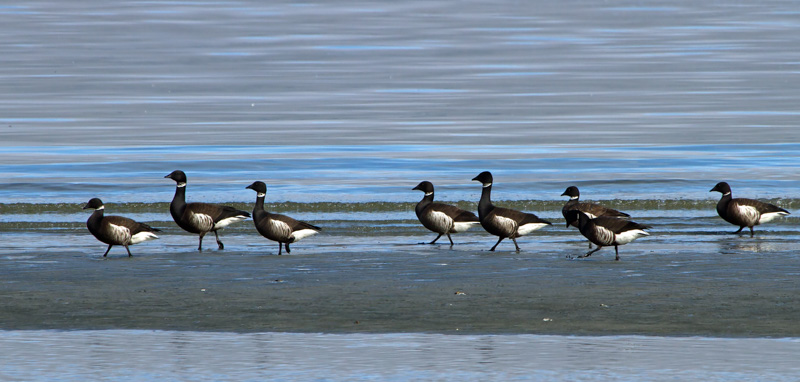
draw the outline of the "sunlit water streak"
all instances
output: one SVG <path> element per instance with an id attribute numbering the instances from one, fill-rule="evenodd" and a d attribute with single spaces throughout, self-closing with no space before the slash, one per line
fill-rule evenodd
<path id="1" fill-rule="evenodd" d="M 253 195 L 244 187 L 257 179 L 268 183 L 268 201 L 319 202 L 395 202 L 416 200 L 419 195 L 409 190 L 422 180 L 433 181 L 438 197 L 445 200 L 478 200 L 480 185 L 469 180 L 483 170 L 493 171 L 496 181 L 495 200 L 558 200 L 566 186 L 576 185 L 583 190 L 585 199 L 714 199 L 708 191 L 718 181 L 729 181 L 736 194 L 762 198 L 792 198 L 784 191 L 800 188 L 800 182 L 794 175 L 800 144 L 776 145 L 615 146 L 560 145 L 552 146 L 234 146 L 124 147 L 68 147 L 62 148 L 20 147 L 0 149 L 2 189 L 0 195 L 6 203 L 78 203 L 99 195 L 108 202 L 162 202 L 171 200 L 174 184 L 163 176 L 175 169 L 183 169 L 189 177 L 189 198 L 210 201 L 249 201 Z"/>

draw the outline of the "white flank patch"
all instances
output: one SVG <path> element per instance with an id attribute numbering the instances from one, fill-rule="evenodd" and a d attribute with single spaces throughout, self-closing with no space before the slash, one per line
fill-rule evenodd
<path id="1" fill-rule="evenodd" d="M 434 211 L 430 211 L 430 216 L 427 218 L 432 221 L 436 228 L 436 232 L 441 233 L 445 232 L 450 228 L 453 223 L 453 219 L 445 213 L 438 211 L 432 210 Z"/>
<path id="2" fill-rule="evenodd" d="M 302 239 L 307 237 L 312 236 L 318 233 L 318 231 L 310 229 L 301 229 L 303 230 L 294 231 L 292 235 L 294 239 L 294 241 L 298 241 Z"/>
<path id="3" fill-rule="evenodd" d="M 745 205 L 736 205 L 738 213 L 748 225 L 754 225 L 759 222 L 759 214 L 758 210 L 754 207 Z"/>
<path id="4" fill-rule="evenodd" d="M 230 217 L 230 218 L 223 219 L 214 224 L 214 228 L 216 229 L 220 229 L 225 227 L 231 224 L 246 220 L 246 217 L 244 216 L 239 215 L 239 216 Z"/>
<path id="5" fill-rule="evenodd" d="M 135 244 L 154 239 L 158 239 L 158 236 L 151 232 L 141 232 L 134 235 L 131 237 L 130 244 Z"/>
<path id="6" fill-rule="evenodd" d="M 114 238 L 120 242 L 124 242 L 128 240 L 131 236 L 130 229 L 126 227 L 118 225 L 113 224 L 109 224 L 109 227 L 112 229 Z"/>
<path id="7" fill-rule="evenodd" d="M 506 235 L 512 234 L 517 226 L 517 222 L 515 220 L 501 216 L 495 215 L 494 220 L 495 225 L 502 229 Z M 518 233 L 521 235 L 523 233 Z"/>
<path id="8" fill-rule="evenodd" d="M 597 218 L 597 216 L 591 213 L 585 211 L 581 211 L 591 219 L 593 219 Z"/>
<path id="9" fill-rule="evenodd" d="M 547 226 L 547 224 L 541 223 L 530 223 L 523 225 L 518 228 L 517 233 L 520 236 L 525 235 L 542 228 Z"/>
<path id="10" fill-rule="evenodd" d="M 779 212 L 775 212 L 762 214 L 759 220 L 759 224 L 765 223 L 773 220 L 779 217 L 788 215 L 788 213 L 781 211 Z"/>
<path id="11" fill-rule="evenodd" d="M 480 224 L 479 220 L 472 222 L 458 222 L 454 223 L 454 227 L 451 231 L 452 233 L 456 233 L 465 231 L 475 226 Z"/>
<path id="12" fill-rule="evenodd" d="M 629 243 L 641 237 L 645 236 L 649 236 L 648 232 L 638 229 L 635 230 L 627 231 L 616 235 L 616 240 L 617 244 L 622 245 Z"/>
<path id="13" fill-rule="evenodd" d="M 214 223 L 212 218 L 206 214 L 192 213 L 190 216 L 190 220 L 194 226 L 198 227 L 202 230 L 209 231 L 214 227 Z"/>
<path id="14" fill-rule="evenodd" d="M 282 221 L 274 219 L 268 219 L 271 226 L 272 235 L 277 238 L 272 240 L 285 240 L 289 238 L 292 233 L 291 228 L 289 225 Z"/>

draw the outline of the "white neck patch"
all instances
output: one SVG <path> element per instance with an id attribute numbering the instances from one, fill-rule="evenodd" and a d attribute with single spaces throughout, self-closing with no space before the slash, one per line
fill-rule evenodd
<path id="1" fill-rule="evenodd" d="M 571 195 L 570 200 L 575 200 L 579 199 L 579 196 L 572 196 Z"/>
<path id="2" fill-rule="evenodd" d="M 178 182 L 177 184 L 177 188 L 181 188 L 186 187 L 187 183 L 183 182 Z"/>
<path id="3" fill-rule="evenodd" d="M 484 183 L 483 186 L 483 188 L 486 188 L 492 186 L 492 183 Z"/>
<path id="4" fill-rule="evenodd" d="M 257 197 L 265 197 L 266 195 L 266 193 L 264 193 L 258 192 L 257 195 Z"/>
<path id="5" fill-rule="evenodd" d="M 104 205 L 99 206 L 101 207 L 96 208 L 96 210 L 104 210 Z"/>
<path id="6" fill-rule="evenodd" d="M 425 193 L 425 196 L 430 196 L 434 194 L 433 192 L 432 192 Z"/>

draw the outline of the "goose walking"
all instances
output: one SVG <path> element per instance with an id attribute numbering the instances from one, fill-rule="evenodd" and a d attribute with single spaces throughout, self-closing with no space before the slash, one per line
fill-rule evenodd
<path id="1" fill-rule="evenodd" d="M 616 255 L 615 260 L 619 262 L 619 257 L 618 246 L 627 244 L 641 237 L 650 235 L 645 230 L 653 227 L 641 224 L 624 219 L 614 217 L 602 216 L 592 218 L 582 211 L 578 211 L 578 227 L 581 234 L 593 243 L 597 245 L 597 248 L 579 257 L 580 258 L 588 257 L 605 246 L 614 246 Z"/>
<path id="2" fill-rule="evenodd" d="M 534 214 L 519 211 L 500 207 L 495 207 L 491 201 L 491 192 L 493 180 L 492 174 L 488 171 L 484 171 L 471 180 L 481 182 L 483 187 L 481 197 L 478 206 L 479 220 L 483 228 L 488 232 L 499 237 L 498 241 L 489 251 L 494 251 L 501 241 L 506 238 L 510 238 L 514 243 L 517 252 L 521 251 L 515 239 L 551 224 L 550 222 L 539 218 Z"/>
<path id="3" fill-rule="evenodd" d="M 253 190 L 257 193 L 256 201 L 252 215 L 254 224 L 258 232 L 263 236 L 268 239 L 279 243 L 279 254 L 280 256 L 284 245 L 288 254 L 290 252 L 289 244 L 321 232 L 321 228 L 305 222 L 296 220 L 290 217 L 280 214 L 270 213 L 264 210 L 264 202 L 267 190 L 266 184 L 260 181 L 257 181 L 246 187 Z"/>
<path id="4" fill-rule="evenodd" d="M 567 196 L 571 199 L 562 207 L 562 214 L 566 221 L 566 228 L 569 228 L 569 226 L 578 227 L 578 211 L 583 212 L 592 219 L 600 216 L 606 216 L 622 218 L 630 218 L 629 214 L 621 212 L 617 210 L 605 207 L 599 204 L 590 202 L 581 202 L 579 189 L 575 186 L 569 186 L 560 196 Z M 589 246 L 591 249 L 591 240 Z"/>
<path id="5" fill-rule="evenodd" d="M 731 188 L 727 182 L 721 182 L 717 184 L 709 192 L 718 192 L 722 193 L 722 197 L 717 204 L 716 209 L 719 215 L 726 221 L 734 225 L 738 225 L 739 229 L 735 233 L 741 232 L 746 227 L 750 228 L 751 238 L 754 234 L 753 227 L 770 221 L 781 216 L 785 216 L 791 214 L 786 210 L 774 205 L 756 200 L 744 198 L 732 198 Z"/>
<path id="6" fill-rule="evenodd" d="M 217 231 L 231 224 L 244 220 L 250 216 L 249 212 L 238 210 L 232 207 L 206 203 L 195 202 L 187 204 L 185 200 L 187 178 L 184 172 L 180 170 L 176 170 L 164 177 L 176 181 L 176 191 L 170 206 L 170 212 L 173 219 L 181 229 L 191 233 L 199 234 L 199 242 L 198 251 L 202 251 L 202 245 L 203 237 L 209 232 L 214 232 L 219 250 L 224 248 Z"/>
<path id="7" fill-rule="evenodd" d="M 434 232 L 440 234 L 429 244 L 433 244 L 445 234 L 449 240 L 451 248 L 454 244 L 450 234 L 462 232 L 476 225 L 480 224 L 479 218 L 473 213 L 448 204 L 434 202 L 434 187 L 430 181 L 423 181 L 412 189 L 424 192 L 424 198 L 416 205 L 415 210 L 416 215 L 424 227 Z"/>
<path id="8" fill-rule="evenodd" d="M 109 245 L 103 256 L 106 257 L 110 250 L 115 245 L 121 245 L 125 247 L 129 257 L 132 257 L 129 246 L 153 239 L 159 238 L 154 232 L 158 232 L 161 230 L 153 228 L 146 224 L 137 222 L 129 218 L 118 216 L 104 216 L 104 203 L 98 198 L 93 198 L 82 208 L 95 210 L 87 221 L 87 227 L 91 234 L 100 241 Z"/>

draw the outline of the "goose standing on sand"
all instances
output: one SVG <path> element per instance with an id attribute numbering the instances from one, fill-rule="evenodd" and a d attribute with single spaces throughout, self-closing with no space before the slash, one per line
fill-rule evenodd
<path id="1" fill-rule="evenodd" d="M 279 251 L 278 255 L 281 255 L 282 248 L 285 244 L 286 252 L 290 254 L 290 249 L 289 244 L 321 232 L 321 228 L 302 221 L 298 221 L 290 217 L 265 211 L 263 206 L 267 190 L 265 183 L 257 181 L 246 187 L 257 192 L 257 197 L 253 212 L 253 218 L 254 224 L 258 232 L 263 236 L 268 239 L 279 243 Z"/>
<path id="2" fill-rule="evenodd" d="M 720 217 L 732 224 L 740 227 L 735 233 L 741 232 L 743 228 L 748 227 L 752 237 L 754 234 L 753 226 L 768 222 L 778 217 L 791 214 L 786 210 L 774 205 L 756 200 L 744 198 L 732 198 L 731 187 L 725 182 L 721 182 L 717 184 L 709 192 L 718 192 L 722 193 L 722 197 L 717 204 L 716 209 Z"/>
<path id="3" fill-rule="evenodd" d="M 94 209 L 94 211 L 87 221 L 87 227 L 92 234 L 100 241 L 109 245 L 103 257 L 106 257 L 113 245 L 123 245 L 127 251 L 129 257 L 133 257 L 128 246 L 145 241 L 159 238 L 153 233 L 161 230 L 153 228 L 146 224 L 137 222 L 131 219 L 119 216 L 104 216 L 104 203 L 98 198 L 92 198 L 82 209 Z"/>
<path id="4" fill-rule="evenodd" d="M 619 262 L 618 246 L 629 243 L 641 237 L 650 235 L 645 230 L 653 227 L 641 224 L 624 219 L 614 217 L 600 216 L 596 218 L 592 218 L 582 211 L 578 211 L 578 227 L 582 235 L 598 246 L 597 248 L 579 257 L 580 258 L 588 257 L 605 246 L 614 246 L 616 255 L 615 260 Z"/>
<path id="5" fill-rule="evenodd" d="M 506 208 L 496 207 L 491 203 L 491 191 L 493 180 L 492 173 L 485 171 L 471 180 L 481 182 L 483 187 L 481 198 L 478 205 L 479 219 L 482 226 L 486 231 L 494 235 L 499 236 L 499 240 L 489 251 L 494 251 L 499 243 L 505 238 L 511 238 L 518 252 L 521 250 L 515 239 L 551 224 L 550 222 L 539 218 L 536 215 Z"/>
<path id="6" fill-rule="evenodd" d="M 566 228 L 569 228 L 569 226 L 578 227 L 578 216 L 577 211 L 584 212 L 590 218 L 595 218 L 601 216 L 607 216 L 621 218 L 630 218 L 629 214 L 621 212 L 617 210 L 605 207 L 599 204 L 590 202 L 581 202 L 579 189 L 575 186 L 569 186 L 561 196 L 570 196 L 569 201 L 562 207 L 562 214 L 566 221 Z M 591 249 L 591 240 L 589 246 Z"/>
<path id="7" fill-rule="evenodd" d="M 217 231 L 231 224 L 244 220 L 250 216 L 249 212 L 238 210 L 229 206 L 223 206 L 214 204 L 194 202 L 187 204 L 185 200 L 187 178 L 184 172 L 180 170 L 176 170 L 164 177 L 174 180 L 177 184 L 176 191 L 170 206 L 170 211 L 171 215 L 180 228 L 191 233 L 199 234 L 199 242 L 198 251 L 202 251 L 202 245 L 203 237 L 209 232 L 214 232 L 219 249 L 224 249 L 224 245 L 220 240 Z"/>
<path id="8" fill-rule="evenodd" d="M 442 235 L 446 235 L 450 242 L 451 248 L 454 244 L 450 234 L 455 233 L 462 232 L 470 228 L 474 225 L 480 224 L 478 217 L 472 212 L 466 211 L 454 206 L 442 203 L 434 203 L 434 188 L 431 182 L 427 181 L 423 181 L 412 189 L 424 192 L 424 198 L 416 205 L 415 210 L 416 215 L 424 227 L 439 234 L 430 244 L 434 244 Z"/>

